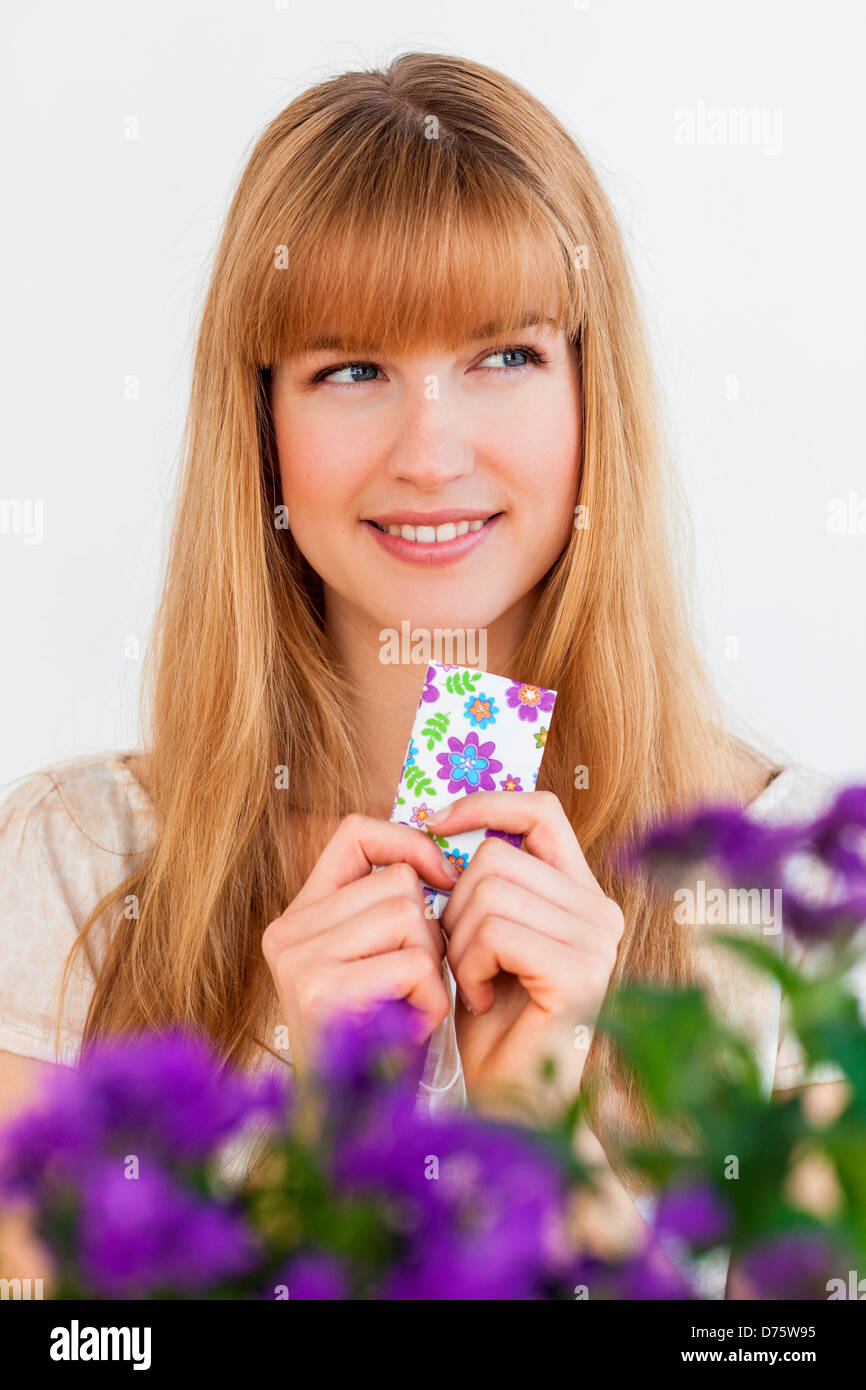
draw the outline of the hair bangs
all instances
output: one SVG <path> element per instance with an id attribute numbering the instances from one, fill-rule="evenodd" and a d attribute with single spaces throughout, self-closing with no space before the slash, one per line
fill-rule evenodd
<path id="1" fill-rule="evenodd" d="M 292 235 L 281 243 L 275 232 L 269 243 L 274 249 L 265 271 L 237 297 L 236 337 L 247 362 L 269 368 L 315 348 L 404 352 L 432 343 L 450 349 L 546 320 L 576 340 L 583 317 L 583 281 L 552 213 L 535 194 L 488 165 L 459 163 L 452 149 L 429 161 L 416 147 L 411 158 L 391 152 L 373 169 L 363 157 L 337 165 L 327 186 L 303 211 L 292 199 Z"/>

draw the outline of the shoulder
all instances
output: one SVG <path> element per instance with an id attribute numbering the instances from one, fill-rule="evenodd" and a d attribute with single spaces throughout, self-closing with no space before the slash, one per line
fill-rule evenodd
<path id="1" fill-rule="evenodd" d="M 35 891 L 35 882 L 26 883 L 27 875 L 37 875 L 41 885 L 59 888 L 70 902 L 83 902 L 91 888 L 106 892 L 111 880 L 126 873 L 125 861 L 147 848 L 152 836 L 152 807 L 147 794 L 128 768 L 122 754 L 102 753 L 71 759 L 34 771 L 18 783 L 0 803 L 0 878 L 8 889 L 10 877 L 18 883 L 18 891 Z"/>
<path id="2" fill-rule="evenodd" d="M 63 967 L 80 929 L 99 900 L 136 866 L 137 857 L 151 845 L 153 833 L 153 811 L 148 796 L 119 753 L 102 753 L 71 759 L 33 771 L 10 789 L 8 785 L 0 803 L 0 1048 L 54 1061 L 49 1036 L 59 1001 L 59 988 Z M 70 1048 L 83 1017 L 93 976 L 80 978 L 70 990 L 73 1007 L 66 1038 Z"/>
<path id="3" fill-rule="evenodd" d="M 792 763 L 782 768 L 746 809 L 751 816 L 771 823 L 813 818 L 821 812 L 840 788 L 841 784 L 828 774 L 801 763 Z"/>
<path id="4" fill-rule="evenodd" d="M 152 812 L 150 800 L 142 785 L 132 773 L 128 754 L 105 752 L 73 758 L 35 770 L 10 787 L 0 789 L 0 828 L 15 827 L 21 829 L 34 819 L 44 831 L 68 831 L 67 822 L 80 822 L 83 834 L 90 828 L 113 828 L 124 844 L 131 838 L 137 841 L 142 826 Z"/>

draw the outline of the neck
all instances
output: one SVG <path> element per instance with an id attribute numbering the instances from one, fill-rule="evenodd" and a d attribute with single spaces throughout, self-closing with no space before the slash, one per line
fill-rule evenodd
<path id="1" fill-rule="evenodd" d="M 371 814 L 386 820 L 390 817 L 395 791 L 399 782 L 413 720 L 424 684 L 427 662 L 382 662 L 381 626 L 356 607 L 325 588 L 325 627 L 341 659 L 343 670 L 354 695 L 362 745 L 359 751 L 370 800 Z M 485 629 L 486 661 L 468 663 L 495 674 L 508 675 L 538 599 L 538 592 L 532 591 Z"/>

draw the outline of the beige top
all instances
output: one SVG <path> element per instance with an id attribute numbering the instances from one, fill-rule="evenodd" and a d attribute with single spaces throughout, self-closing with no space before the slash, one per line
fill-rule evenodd
<path id="1" fill-rule="evenodd" d="M 92 966 L 79 969 L 69 984 L 58 1053 L 54 1053 L 54 1038 L 61 971 L 77 932 L 98 899 L 134 866 L 133 856 L 148 848 L 153 834 L 153 809 L 146 792 L 119 754 L 106 753 L 75 758 L 29 775 L 10 792 L 0 806 L 0 1049 L 43 1060 L 73 1064 L 78 1056 L 87 1007 L 94 981 Z M 807 1077 L 800 1052 L 781 1011 L 779 985 L 722 953 L 706 948 L 704 973 L 723 1018 L 751 1042 L 767 1092 L 843 1077 L 834 1067 L 815 1068 Z M 751 805 L 750 814 L 770 822 L 815 815 L 834 791 L 834 783 L 821 774 L 797 765 L 785 768 Z M 432 1112 L 465 1104 L 465 1088 L 454 1028 L 453 983 L 446 966 L 453 1010 L 430 1039 L 420 1102 Z M 760 925 L 752 928 L 792 959 L 808 965 L 818 951 L 806 951 L 786 933 L 766 934 Z M 704 1274 L 704 1296 L 723 1297 L 725 1271 L 718 1263 Z M 852 980 L 866 1014 L 866 957 Z M 229 1160 L 229 1171 L 243 1172 L 245 1147 L 239 1146 Z M 265 1067 L 281 1066 L 265 1053 Z M 639 1199 L 639 1206 L 649 1215 L 647 1199 Z M 804 886 L 813 871 L 804 865 Z"/>

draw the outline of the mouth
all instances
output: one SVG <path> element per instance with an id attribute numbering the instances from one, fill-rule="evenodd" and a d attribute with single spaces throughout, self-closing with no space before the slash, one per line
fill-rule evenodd
<path id="1" fill-rule="evenodd" d="M 466 512 L 396 513 L 362 519 L 362 523 L 377 543 L 396 558 L 419 564 L 442 564 L 461 558 L 483 542 L 504 513 L 500 511 L 490 514 L 470 510 Z"/>

